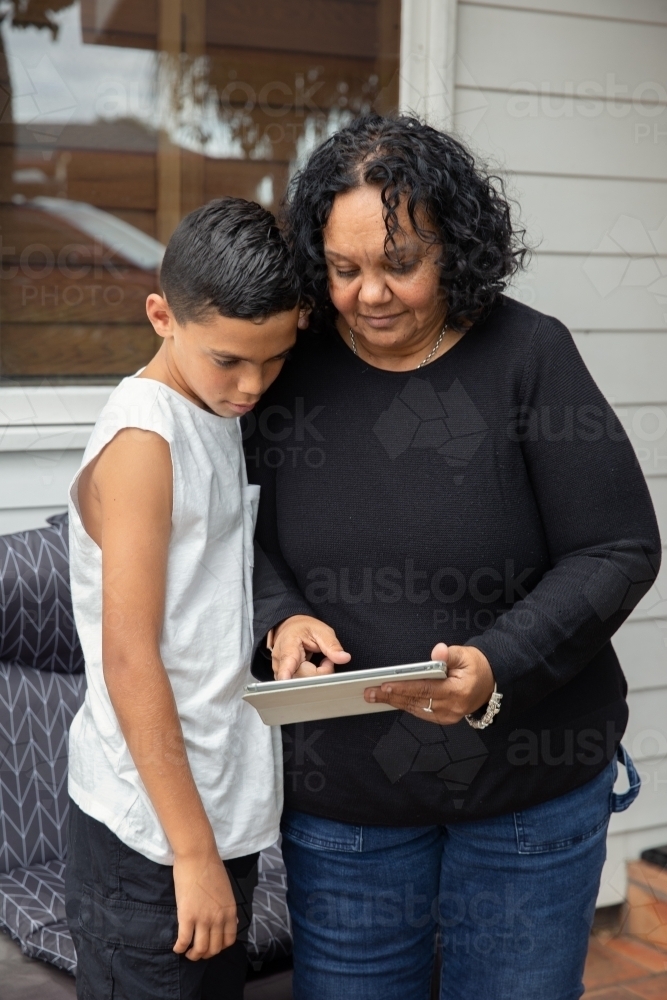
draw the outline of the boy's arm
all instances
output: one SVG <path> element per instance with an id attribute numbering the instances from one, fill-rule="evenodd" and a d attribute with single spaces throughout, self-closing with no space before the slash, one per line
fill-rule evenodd
<path id="1" fill-rule="evenodd" d="M 85 528 L 102 549 L 103 603 L 103 668 L 108 692 L 129 750 L 174 852 L 174 874 L 179 930 L 174 950 L 193 960 L 210 957 L 234 943 L 237 923 L 235 901 L 226 871 L 219 857 L 213 833 L 191 773 L 172 689 L 161 658 L 159 645 L 164 611 L 168 548 L 171 530 L 173 472 L 169 444 L 156 433 L 128 428 L 118 434 L 82 476 L 78 495 Z"/>

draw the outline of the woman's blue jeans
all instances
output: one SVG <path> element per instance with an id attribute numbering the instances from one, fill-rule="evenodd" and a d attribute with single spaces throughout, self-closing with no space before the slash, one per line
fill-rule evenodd
<path id="1" fill-rule="evenodd" d="M 621 747 L 619 758 L 627 768 L 631 788 L 623 796 L 612 793 L 618 765 L 614 761 L 590 783 L 545 804 L 485 821 L 464 822 L 444 827 L 360 827 L 286 810 L 283 819 L 283 850 L 288 876 L 288 899 L 294 930 L 294 1000 L 429 1000 L 437 930 L 442 946 L 441 1000 L 574 1000 L 583 994 L 582 976 L 603 863 L 607 828 L 611 812 L 626 809 L 639 792 L 639 780 L 629 757 Z"/>

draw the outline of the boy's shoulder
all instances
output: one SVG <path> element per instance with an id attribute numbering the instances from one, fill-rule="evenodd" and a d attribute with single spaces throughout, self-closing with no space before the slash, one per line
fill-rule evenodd
<path id="1" fill-rule="evenodd" d="M 101 447 L 108 442 L 123 428 L 137 428 L 155 432 L 168 440 L 173 438 L 175 424 L 173 408 L 168 388 L 156 380 L 132 376 L 122 380 L 113 390 L 98 417 L 87 448 L 88 452 Z"/>

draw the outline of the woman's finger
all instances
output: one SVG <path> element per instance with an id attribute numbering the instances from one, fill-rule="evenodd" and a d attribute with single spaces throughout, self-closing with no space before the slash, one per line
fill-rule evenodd
<path id="1" fill-rule="evenodd" d="M 282 635 L 273 650 L 272 661 L 274 675 L 277 680 L 287 680 L 293 677 L 307 658 L 305 649 L 298 635 Z"/>
<path id="2" fill-rule="evenodd" d="M 331 628 L 321 623 L 312 627 L 310 631 L 312 642 L 316 643 L 318 649 L 331 664 L 343 664 L 350 661 L 351 655 L 345 651 Z"/>
<path id="3" fill-rule="evenodd" d="M 447 690 L 446 686 L 447 680 L 441 681 L 404 681 L 385 684 L 378 688 L 367 688 L 364 693 L 366 701 L 370 702 L 374 701 L 400 705 L 421 703 L 428 705 L 429 699 L 442 699 L 446 696 Z"/>
<path id="4" fill-rule="evenodd" d="M 317 673 L 328 674 L 335 672 L 335 665 L 330 658 L 324 657 L 320 663 L 317 668 Z"/>

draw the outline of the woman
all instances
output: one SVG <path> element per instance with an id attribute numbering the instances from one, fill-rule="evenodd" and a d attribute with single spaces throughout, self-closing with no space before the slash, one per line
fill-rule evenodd
<path id="1" fill-rule="evenodd" d="M 649 495 L 626 436 L 586 369 L 564 325 L 501 294 L 527 252 L 497 181 L 482 174 L 459 142 L 413 119 L 370 116 L 353 123 L 316 150 L 292 187 L 286 222 L 311 312 L 310 324 L 279 379 L 259 404 L 247 434 L 248 475 L 262 487 L 258 532 L 256 636 L 268 637 L 275 676 L 292 677 L 313 654 L 323 654 L 319 670 L 366 668 L 429 659 L 448 660 L 448 679 L 369 688 L 365 698 L 398 710 L 284 728 L 286 797 L 283 843 L 294 932 L 294 1000 L 426 1000 L 432 973 L 436 930 L 442 943 L 441 998 L 569 1000 L 582 995 L 581 979 L 611 810 L 628 807 L 639 786 L 628 758 L 632 789 L 623 798 L 612 793 L 627 715 L 625 681 L 609 639 L 656 578 L 661 547 Z M 254 671 L 273 677 L 264 639 Z"/>

